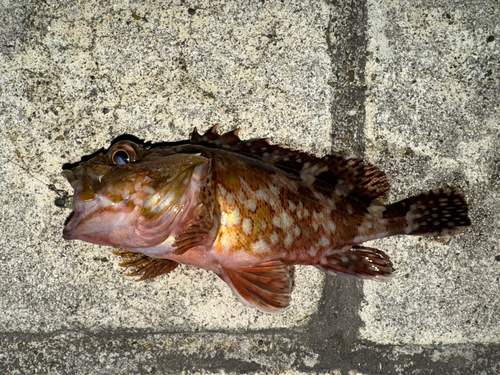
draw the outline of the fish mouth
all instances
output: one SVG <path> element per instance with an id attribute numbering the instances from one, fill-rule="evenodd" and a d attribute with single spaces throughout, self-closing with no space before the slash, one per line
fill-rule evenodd
<path id="1" fill-rule="evenodd" d="M 91 215 L 99 206 L 99 199 L 94 199 L 85 201 L 81 199 L 81 195 L 84 189 L 82 178 L 85 173 L 82 167 L 78 167 L 71 170 L 64 170 L 62 174 L 72 186 L 74 191 L 72 196 L 61 198 L 61 200 L 64 199 L 64 207 L 73 209 L 73 211 L 66 224 L 63 230 L 63 238 L 66 240 L 78 239 L 78 236 L 74 234 L 78 227 L 86 217 Z"/>

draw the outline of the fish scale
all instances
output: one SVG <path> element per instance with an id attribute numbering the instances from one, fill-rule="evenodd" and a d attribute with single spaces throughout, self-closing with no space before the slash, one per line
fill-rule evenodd
<path id="1" fill-rule="evenodd" d="M 306 249 L 310 247 L 311 243 L 321 251 L 332 247 L 337 248 L 339 243 L 344 244 L 349 238 L 353 238 L 349 229 L 351 226 L 339 222 L 338 227 L 333 223 L 342 219 L 331 218 L 334 202 L 328 203 L 326 199 L 322 202 L 305 199 L 299 194 L 297 186 L 282 176 L 273 175 L 269 178 L 261 173 L 259 169 L 248 167 L 239 171 L 243 177 L 232 179 L 227 175 L 232 173 L 231 165 L 223 166 L 219 164 L 213 170 L 220 195 L 218 199 L 223 219 L 221 223 L 221 233 L 216 243 L 216 251 L 244 251 L 251 252 L 264 259 L 279 257 L 283 261 L 300 258 L 289 253 L 299 253 L 307 255 Z M 257 197 L 257 209 L 251 211 L 246 201 L 253 197 Z M 306 233 L 313 233 L 320 240 L 315 243 L 307 236 L 301 236 L 302 232 Z M 245 231 L 245 223 L 250 223 L 252 230 Z M 306 256 L 300 256 L 304 263 L 308 260 Z M 245 198 L 244 202 L 240 198 L 241 194 Z M 252 186 L 260 191 L 253 190 Z"/>
<path id="2" fill-rule="evenodd" d="M 215 125 L 201 136 L 195 129 L 188 144 L 165 146 L 147 146 L 125 141 L 113 145 L 106 154 L 101 154 L 64 173 L 74 189 L 71 206 L 74 211 L 63 232 L 63 237 L 68 240 L 76 239 L 122 249 L 113 253 L 123 258 L 122 266 L 136 268 L 131 274 L 145 280 L 172 271 L 181 263 L 213 271 L 228 284 L 238 299 L 246 305 L 268 312 L 279 312 L 290 304 L 293 285 L 293 265 L 312 265 L 329 274 L 340 274 L 382 281 L 389 280 L 394 270 L 391 261 L 382 251 L 361 245 L 366 241 L 396 235 L 452 235 L 460 232 L 470 225 L 467 203 L 460 189 L 451 187 L 438 189 L 388 205 L 384 202 L 389 192 L 389 184 L 384 173 L 373 165 L 350 155 L 338 153 L 320 158 L 301 152 L 270 144 L 268 139 L 240 140 L 238 136 L 239 129 L 220 135 Z"/>

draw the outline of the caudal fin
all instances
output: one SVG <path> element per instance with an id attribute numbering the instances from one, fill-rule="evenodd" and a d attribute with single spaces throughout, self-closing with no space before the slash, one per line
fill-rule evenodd
<path id="1" fill-rule="evenodd" d="M 441 188 L 427 193 L 412 197 L 385 207 L 387 208 L 383 213 L 384 218 L 397 225 L 391 228 L 391 234 L 400 234 L 430 236 L 439 236 L 457 234 L 472 224 L 468 216 L 468 207 L 464 196 L 460 189 L 456 188 Z"/>

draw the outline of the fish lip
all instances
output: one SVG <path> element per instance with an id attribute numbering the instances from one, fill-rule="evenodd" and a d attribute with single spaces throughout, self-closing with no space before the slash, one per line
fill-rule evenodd
<path id="1" fill-rule="evenodd" d="M 81 179 L 85 172 L 82 167 L 77 167 L 72 170 L 65 170 L 61 173 L 70 183 L 74 190 L 73 195 L 73 210 L 72 215 L 63 230 L 63 238 L 66 240 L 78 239 L 74 234 L 77 228 L 83 220 L 97 208 L 98 204 L 98 200 L 84 201 L 81 198 L 81 194 L 84 188 Z"/>

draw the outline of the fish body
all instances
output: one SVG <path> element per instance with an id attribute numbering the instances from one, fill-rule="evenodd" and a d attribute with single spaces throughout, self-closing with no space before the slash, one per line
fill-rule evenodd
<path id="1" fill-rule="evenodd" d="M 72 202 L 75 212 L 62 233 L 66 240 L 76 239 L 122 249 L 114 253 L 124 258 L 123 267 L 138 267 L 132 274 L 145 279 L 169 272 L 181 263 L 213 271 L 227 283 L 243 304 L 269 312 L 279 311 L 290 304 L 293 282 L 293 265 L 312 265 L 328 273 L 335 273 L 384 281 L 391 276 L 393 269 L 389 258 L 379 250 L 362 246 L 362 242 L 394 235 L 448 235 L 457 233 L 470 225 L 466 201 L 457 188 L 442 188 L 389 205 L 384 204 L 390 188 L 385 175 L 374 166 L 357 158 L 338 154 L 321 158 L 269 144 L 269 140 L 260 139 L 245 141 L 238 139 L 238 130 L 220 135 L 214 126 L 203 135 L 193 132 L 190 144 L 150 148 L 126 141 L 115 144 L 108 151 L 63 173 L 74 188 Z"/>

